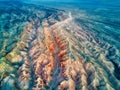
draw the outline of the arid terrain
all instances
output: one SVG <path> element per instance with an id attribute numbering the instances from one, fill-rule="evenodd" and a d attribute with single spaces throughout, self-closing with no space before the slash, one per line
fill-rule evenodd
<path id="1" fill-rule="evenodd" d="M 2 2 L 0 5 L 0 90 L 120 90 L 120 53 L 119 46 L 117 47 L 114 46 L 100 38 L 94 32 L 84 28 L 79 20 L 71 15 L 74 13 L 66 11 L 53 8 L 50 8 L 38 5 L 21 3 L 15 3 L 17 4 L 10 3 L 6 4 Z M 120 44 L 120 41 L 115 42 Z"/>

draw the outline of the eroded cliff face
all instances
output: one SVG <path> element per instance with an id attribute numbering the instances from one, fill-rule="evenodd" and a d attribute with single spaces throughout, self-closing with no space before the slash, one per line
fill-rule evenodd
<path id="1" fill-rule="evenodd" d="M 27 17 L 29 21 L 24 27 L 25 27 L 20 34 L 19 39 L 18 41 L 14 42 L 15 44 L 10 51 L 5 54 L 3 54 L 3 50 L 5 53 L 6 48 L 2 48 L 1 52 L 0 65 L 0 82 L 1 86 L 0 86 L 2 90 L 58 90 L 119 90 L 120 86 L 119 76 L 118 78 L 115 74 L 115 69 L 116 69 L 113 63 L 109 60 L 107 55 L 110 53 L 114 52 L 110 57 L 118 56 L 120 55 L 119 51 L 108 43 L 104 42 L 100 39 L 92 32 L 88 30 L 83 29 L 81 25 L 73 18 L 72 17 L 70 13 L 67 13 L 63 11 L 58 10 L 48 9 L 42 8 L 43 11 L 38 16 L 39 9 L 32 7 L 31 9 L 29 5 L 28 11 L 32 13 L 32 11 L 37 10 L 38 10 L 34 12 L 35 16 L 34 18 L 27 16 Z M 26 6 L 23 5 L 22 7 L 24 10 Z M 46 17 L 43 16 L 47 14 L 48 16 Z M 43 20 L 39 18 L 44 17 Z M 46 12 L 50 12 L 49 14 Z M 22 13 L 26 15 L 28 14 Z"/>

